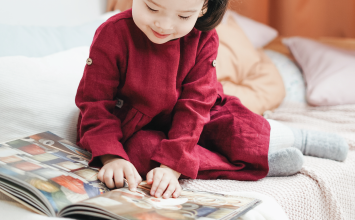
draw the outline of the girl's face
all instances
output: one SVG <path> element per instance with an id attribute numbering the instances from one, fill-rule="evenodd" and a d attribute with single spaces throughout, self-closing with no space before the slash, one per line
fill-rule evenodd
<path id="1" fill-rule="evenodd" d="M 153 42 L 157 44 L 162 44 L 174 39 L 181 38 L 190 32 L 193 28 L 198 18 L 201 14 L 201 11 L 205 0 L 133 0 L 132 11 L 134 22 L 147 37 Z"/>

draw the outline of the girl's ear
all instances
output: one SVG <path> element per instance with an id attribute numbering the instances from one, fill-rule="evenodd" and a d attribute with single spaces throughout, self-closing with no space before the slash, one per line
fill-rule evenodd
<path id="1" fill-rule="evenodd" d="M 199 16 L 197 17 L 202 17 L 207 11 L 207 7 L 203 8 L 200 12 Z"/>

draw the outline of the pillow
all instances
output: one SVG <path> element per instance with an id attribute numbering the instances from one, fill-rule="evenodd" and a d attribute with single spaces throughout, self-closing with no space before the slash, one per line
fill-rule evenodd
<path id="1" fill-rule="evenodd" d="M 108 12 L 107 12 L 101 15 L 99 19 L 103 21 L 105 21 L 114 15 L 115 15 L 121 12 L 120 10 L 116 10 Z"/>
<path id="2" fill-rule="evenodd" d="M 298 37 L 293 37 L 282 40 L 288 46 L 303 72 L 306 82 L 307 88 L 306 97 L 309 104 L 319 106 L 326 106 L 348 104 L 355 104 L 355 88 L 354 84 L 355 80 L 355 51 L 346 50 L 340 49 L 325 45 L 309 39 Z"/>
<path id="3" fill-rule="evenodd" d="M 1 38 L 0 45 L 0 57 L 9 56 L 17 56 L 40 57 L 49 55 L 58 52 L 70 49 L 75 47 L 90 46 L 95 32 L 98 27 L 111 16 L 118 13 L 120 11 L 115 11 L 113 12 L 105 13 L 98 19 L 78 26 L 48 27 L 29 26 L 11 25 L 0 24 L 0 34 Z"/>
<path id="4" fill-rule="evenodd" d="M 321 43 L 339 48 L 350 50 L 355 50 L 355 38 L 351 38 L 333 37 L 321 37 L 313 40 L 315 40 Z M 283 37 L 278 36 L 272 41 L 267 45 L 263 47 L 263 49 L 272 50 L 280 53 L 286 56 L 292 60 L 292 61 L 296 61 L 295 60 L 291 52 L 287 46 L 282 43 Z"/>
<path id="5" fill-rule="evenodd" d="M 82 76 L 86 61 L 89 54 L 89 47 L 80 47 L 41 58 L 32 58 L 20 56 L 0 57 L 0 129 L 0 142 L 2 142 L 46 131 L 50 131 L 74 143 L 76 140 L 76 127 L 79 111 L 74 102 L 77 89 Z"/>
<path id="6" fill-rule="evenodd" d="M 295 60 L 291 52 L 288 48 L 287 46 L 282 43 L 283 37 L 277 36 L 279 37 L 277 37 L 267 45 L 262 48 L 265 50 L 271 50 L 279 53 L 284 55 L 294 62 L 295 62 Z"/>
<path id="7" fill-rule="evenodd" d="M 227 10 L 227 11 L 223 19 L 222 23 L 226 23 L 227 19 L 228 16 L 232 16 L 233 18 L 239 25 L 244 32 L 255 48 L 261 48 L 266 45 L 270 42 L 277 37 L 278 33 L 276 30 L 268 26 L 261 23 L 255 21 L 249 18 L 243 16 L 231 10 Z"/>
<path id="8" fill-rule="evenodd" d="M 305 82 L 302 75 L 302 72 L 298 66 L 289 58 L 281 53 L 270 50 L 264 50 L 264 51 L 276 66 L 283 80 L 285 86 L 286 94 L 285 98 L 284 98 L 283 102 L 307 103 L 306 98 L 306 89 Z"/>
<path id="9" fill-rule="evenodd" d="M 230 16 L 226 23 L 220 24 L 216 29 L 219 36 L 219 44 L 216 70 L 218 80 L 222 83 L 225 94 L 235 96 L 239 98 L 242 104 L 255 113 L 262 114 L 266 111 L 276 109 L 285 97 L 285 90 L 283 81 L 276 67 L 273 63 L 261 49 L 255 49 L 250 41 L 235 20 Z"/>

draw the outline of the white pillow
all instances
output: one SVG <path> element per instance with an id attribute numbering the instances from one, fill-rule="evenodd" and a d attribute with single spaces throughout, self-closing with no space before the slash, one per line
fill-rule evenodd
<path id="1" fill-rule="evenodd" d="M 227 11 L 222 21 L 222 22 L 226 22 L 226 18 L 229 16 L 232 16 L 242 29 L 252 43 L 255 48 L 261 48 L 268 44 L 270 42 L 277 37 L 278 33 L 276 30 L 264 24 L 255 21 L 251 19 L 241 15 L 231 10 L 227 10 Z"/>
<path id="2" fill-rule="evenodd" d="M 351 50 L 346 50 L 326 45 L 310 39 L 299 37 L 291 37 L 283 40 L 283 43 L 288 46 L 296 60 L 302 69 L 307 86 L 306 98 L 309 104 L 317 106 L 327 106 L 351 104 L 355 104 L 355 88 L 354 84 L 355 80 L 355 51 Z"/>
<path id="3" fill-rule="evenodd" d="M 54 27 L 38 26 L 8 25 L 0 24 L 0 34 L 1 38 L 0 45 L 0 57 L 13 56 L 42 57 L 77 47 L 90 46 L 97 28 L 110 17 L 120 12 L 117 10 L 115 11 L 105 13 L 97 19 L 87 23 L 75 26 L 66 26 Z"/>
<path id="4" fill-rule="evenodd" d="M 290 59 L 286 56 L 282 54 L 275 51 L 269 50 L 264 50 L 264 51 L 276 66 L 283 80 L 285 86 L 286 94 L 285 98 L 284 98 L 283 102 L 307 103 L 306 98 L 306 88 L 305 81 L 303 77 L 301 69 Z"/>
<path id="5" fill-rule="evenodd" d="M 111 17 L 121 12 L 119 11 L 121 10 L 116 10 L 108 12 L 107 12 L 103 14 L 100 16 L 100 20 L 105 21 Z"/>
<path id="6" fill-rule="evenodd" d="M 75 104 L 75 95 L 85 66 L 86 60 L 89 54 L 89 47 L 79 47 L 40 58 L 33 58 L 21 56 L 3 57 L 0 58 L 0 141 L 2 142 L 46 131 L 50 131 L 75 143 L 76 137 L 76 127 L 79 111 Z"/>

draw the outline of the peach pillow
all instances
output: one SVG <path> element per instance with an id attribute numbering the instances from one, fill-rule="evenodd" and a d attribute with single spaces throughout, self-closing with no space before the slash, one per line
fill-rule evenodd
<path id="1" fill-rule="evenodd" d="M 231 16 L 238 24 L 250 41 L 255 48 L 261 48 L 268 44 L 269 43 L 278 36 L 278 32 L 273 28 L 244 16 L 241 15 L 236 12 L 231 10 L 227 10 L 225 15 L 222 21 L 222 24 L 227 24 L 228 17 Z"/>
<path id="2" fill-rule="evenodd" d="M 218 80 L 222 83 L 225 94 L 235 96 L 239 98 L 244 106 L 255 113 L 262 114 L 266 111 L 276 109 L 285 97 L 285 89 L 283 81 L 275 65 L 265 53 L 260 49 L 255 49 L 251 42 L 237 22 L 229 15 L 225 23 L 221 23 L 216 29 L 219 36 L 219 44 L 216 69 Z"/>
<path id="3" fill-rule="evenodd" d="M 309 104 L 319 106 L 326 106 L 346 104 L 355 104 L 355 88 L 354 84 L 355 80 L 355 51 L 341 49 L 333 47 L 304 38 L 299 37 L 285 38 L 282 42 L 288 46 L 303 72 L 307 87 L 306 96 Z"/>

